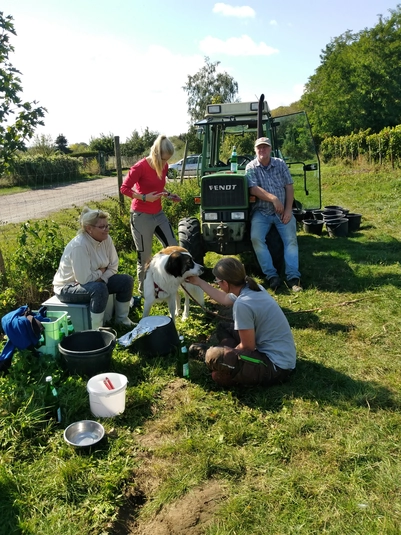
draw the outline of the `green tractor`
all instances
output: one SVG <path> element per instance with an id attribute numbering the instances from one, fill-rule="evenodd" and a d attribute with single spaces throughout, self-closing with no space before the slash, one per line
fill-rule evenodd
<path id="1" fill-rule="evenodd" d="M 252 204 L 256 200 L 250 196 L 245 175 L 245 167 L 254 157 L 254 141 L 261 136 L 269 137 L 272 144 L 272 156 L 283 158 L 293 176 L 295 199 L 294 208 L 306 210 L 320 209 L 321 202 L 320 164 L 307 117 L 304 112 L 295 113 L 279 117 L 272 117 L 267 103 L 262 94 L 258 102 L 216 104 L 208 105 L 205 118 L 196 123 L 198 133 L 203 139 L 203 147 L 198 176 L 200 183 L 200 195 L 194 199 L 200 208 L 200 218 L 188 217 L 179 221 L 178 229 L 179 243 L 193 255 L 196 262 L 203 264 L 203 259 L 206 252 L 212 251 L 222 255 L 235 255 L 253 251 L 250 235 L 250 221 Z M 283 264 L 283 248 L 280 236 L 274 226 L 265 238 L 276 267 L 280 272 Z M 230 158 L 233 145 L 237 147 L 238 159 L 238 171 L 234 173 L 230 171 Z"/>

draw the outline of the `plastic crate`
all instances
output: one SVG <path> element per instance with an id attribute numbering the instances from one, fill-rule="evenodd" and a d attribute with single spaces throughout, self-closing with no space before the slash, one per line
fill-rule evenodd
<path id="1" fill-rule="evenodd" d="M 47 308 L 47 314 L 48 316 L 54 312 L 66 312 L 71 318 L 72 323 L 76 332 L 78 332 L 91 329 L 91 320 L 89 308 L 89 303 L 75 304 L 68 304 L 60 302 L 57 296 L 55 295 L 41 304 Z"/>
<path id="2" fill-rule="evenodd" d="M 64 334 L 68 332 L 68 316 L 67 312 L 59 311 L 61 312 L 51 311 L 47 311 L 47 317 L 52 321 L 48 322 L 42 322 L 44 329 L 42 334 L 43 338 L 43 343 L 38 347 L 38 351 L 44 353 L 53 355 L 55 357 L 59 355 L 58 345 Z M 64 333 L 60 330 L 64 328 Z"/>

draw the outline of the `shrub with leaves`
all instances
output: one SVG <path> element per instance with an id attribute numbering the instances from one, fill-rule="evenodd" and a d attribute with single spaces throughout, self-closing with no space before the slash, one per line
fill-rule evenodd
<path id="1" fill-rule="evenodd" d="M 17 240 L 18 246 L 13 256 L 13 269 L 17 271 L 14 278 L 18 281 L 21 286 L 20 290 L 23 295 L 22 302 L 31 301 L 33 296 L 46 292 L 51 286 L 54 275 L 58 267 L 65 245 L 63 237 L 58 224 L 50 220 L 40 220 L 33 222 L 28 221 L 21 225 L 19 234 Z"/>

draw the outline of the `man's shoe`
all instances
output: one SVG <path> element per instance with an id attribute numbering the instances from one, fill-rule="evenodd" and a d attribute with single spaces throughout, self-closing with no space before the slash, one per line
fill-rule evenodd
<path id="1" fill-rule="evenodd" d="M 291 290 L 295 292 L 299 292 L 303 290 L 301 285 L 300 283 L 300 279 L 292 279 L 288 281 L 287 280 L 287 285 Z"/>
<path id="2" fill-rule="evenodd" d="M 209 347 L 207 344 L 201 343 L 194 343 L 189 347 L 188 352 L 188 356 L 190 359 L 197 360 L 203 362 L 205 362 L 205 358 L 206 352 L 207 351 Z"/>
<path id="3" fill-rule="evenodd" d="M 278 277 L 273 277 L 268 280 L 268 283 L 270 287 L 270 289 L 274 291 L 278 289 L 281 285 L 281 279 Z"/>

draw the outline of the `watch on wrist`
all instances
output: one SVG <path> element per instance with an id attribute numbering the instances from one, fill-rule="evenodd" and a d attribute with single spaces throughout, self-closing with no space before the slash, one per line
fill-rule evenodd
<path id="1" fill-rule="evenodd" d="M 142 201 L 145 202 L 146 202 L 146 194 L 142 194 Z"/>

